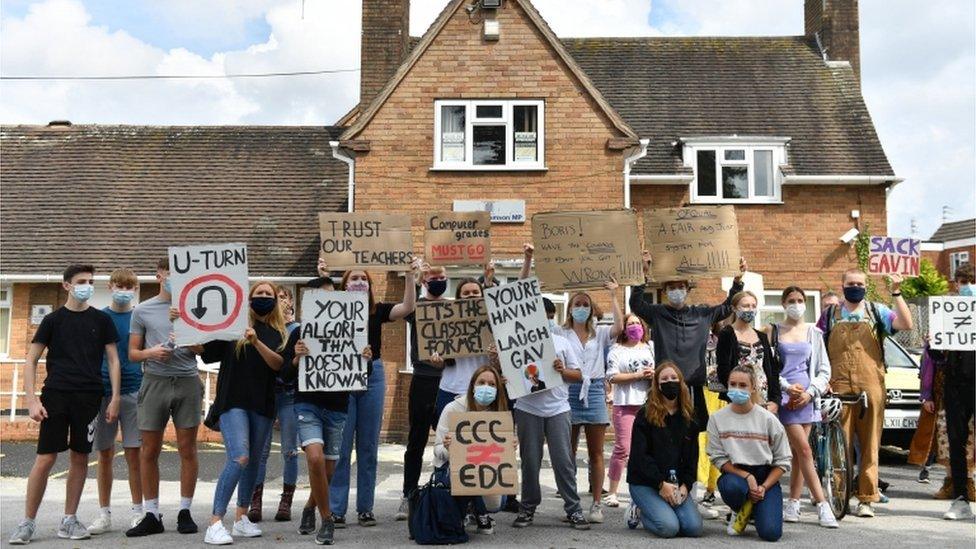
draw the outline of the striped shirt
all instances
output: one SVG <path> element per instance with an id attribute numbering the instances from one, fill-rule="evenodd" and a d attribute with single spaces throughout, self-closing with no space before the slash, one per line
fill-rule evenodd
<path id="1" fill-rule="evenodd" d="M 788 473 L 792 455 L 784 428 L 776 416 L 761 406 L 754 405 L 749 413 L 742 414 L 736 413 L 728 406 L 712 414 L 709 419 L 707 429 L 708 437 L 707 452 L 713 465 L 719 469 L 727 462 L 739 465 L 761 465 L 778 466 Z"/>

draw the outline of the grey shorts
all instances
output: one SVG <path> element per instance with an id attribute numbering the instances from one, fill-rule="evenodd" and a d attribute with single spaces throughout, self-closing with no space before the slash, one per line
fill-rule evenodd
<path id="1" fill-rule="evenodd" d="M 198 426 L 202 420 L 202 407 L 204 387 L 198 375 L 182 377 L 160 376 L 146 373 L 143 378 L 138 395 L 138 417 L 139 429 L 143 431 L 164 431 L 170 416 L 176 428 L 185 429 Z"/>
<path id="2" fill-rule="evenodd" d="M 112 423 L 106 423 L 105 414 L 111 397 L 103 397 L 95 428 L 94 451 L 102 451 L 114 448 L 115 439 L 120 427 L 122 432 L 122 448 L 139 448 L 141 444 L 141 435 L 137 419 L 138 407 L 138 392 L 120 395 L 119 417 Z"/>

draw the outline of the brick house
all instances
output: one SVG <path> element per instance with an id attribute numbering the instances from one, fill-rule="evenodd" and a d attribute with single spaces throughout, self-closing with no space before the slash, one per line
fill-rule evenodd
<path id="1" fill-rule="evenodd" d="M 504 0 L 496 10 L 471 0 L 450 0 L 422 38 L 410 38 L 408 0 L 363 0 L 361 102 L 331 128 L 269 128 L 284 135 L 293 130 L 317 141 L 317 153 L 304 143 L 278 145 L 304 162 L 299 169 L 263 150 L 255 128 L 117 128 L 117 132 L 132 131 L 131 141 L 147 141 L 143 156 L 122 157 L 122 137 L 114 143 L 89 143 L 99 154 L 88 160 L 80 154 L 62 157 L 43 137 L 56 132 L 110 131 L 103 128 L 3 128 L 3 200 L 0 202 L 6 232 L 15 214 L 23 225 L 16 239 L 8 231 L 1 256 L 11 329 L 9 358 L 22 357 L 33 294 L 42 290 L 7 274 L 54 275 L 74 255 L 75 246 L 34 251 L 29 243 L 42 230 L 34 226 L 35 212 L 57 210 L 42 236 L 57 239 L 69 233 L 68 220 L 87 219 L 109 229 L 96 234 L 110 253 L 115 232 L 129 228 L 117 210 L 90 213 L 75 206 L 69 219 L 62 218 L 60 209 L 42 206 L 43 199 L 32 192 L 39 164 L 50 163 L 49 186 L 66 172 L 89 173 L 87 161 L 104 163 L 107 182 L 116 168 L 135 173 L 156 190 L 141 191 L 144 199 L 168 201 L 178 213 L 189 197 L 205 201 L 200 211 L 140 229 L 136 245 L 158 256 L 169 243 L 244 238 L 253 247 L 276 241 L 259 274 L 291 281 L 314 270 L 316 207 L 307 186 L 333 198 L 330 207 L 355 211 L 408 211 L 414 218 L 415 249 L 421 249 L 423 213 L 437 210 L 494 208 L 498 223 L 492 224 L 499 279 L 517 276 L 522 243 L 529 240 L 532 213 L 564 209 L 649 208 L 687 204 L 735 204 L 740 223 L 740 244 L 752 270 L 764 275 L 764 289 L 769 297 L 791 283 L 810 290 L 810 314 L 819 309 L 820 292 L 837 285 L 841 272 L 855 262 L 851 246 L 838 238 L 851 228 L 868 225 L 873 232 L 886 230 L 886 191 L 898 182 L 879 141 L 860 92 L 857 0 L 807 0 L 802 35 L 770 38 L 557 38 L 529 0 Z M 388 440 L 406 433 L 406 393 L 409 386 L 405 325 L 397 323 L 384 327 L 384 358 L 388 367 L 385 427 Z M 202 139 L 176 150 L 185 133 L 230 132 L 239 142 L 208 150 Z M 382 299 L 397 300 L 404 288 L 398 275 L 376 277 Z M 238 186 L 193 160 L 217 158 L 247 183 Z M 720 280 L 703 280 L 691 298 L 696 301 L 716 301 L 722 295 Z M 269 168 L 261 184 L 262 161 L 295 168 L 288 178 Z M 147 152 L 167 159 L 146 169 L 133 168 Z M 237 190 L 248 197 L 219 207 L 216 196 Z M 88 255 L 106 269 L 120 261 L 118 254 Z M 778 314 L 778 297 L 766 301 L 764 320 Z M 135 255 L 121 257 L 147 275 L 152 273 Z M 262 200 L 266 195 L 288 196 L 272 205 Z M 477 274 L 469 269 L 452 271 L 452 278 Z M 8 194 L 16 192 L 21 202 L 9 204 Z M 91 176 L 76 180 L 81 184 L 95 184 Z M 224 212 L 218 223 L 206 213 Z M 284 255 L 280 263 L 270 260 L 276 252 Z M 155 131 L 166 135 L 148 143 Z"/>
<path id="2" fill-rule="evenodd" d="M 955 274 L 955 269 L 962 264 L 975 262 L 976 258 L 976 219 L 967 219 L 967 220 L 943 223 L 930 238 L 922 242 L 922 256 L 931 260 L 941 274 L 951 281 Z"/>

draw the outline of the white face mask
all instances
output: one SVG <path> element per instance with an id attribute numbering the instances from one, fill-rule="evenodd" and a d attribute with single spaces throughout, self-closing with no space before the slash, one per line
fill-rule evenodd
<path id="1" fill-rule="evenodd" d="M 786 314 L 790 319 L 795 320 L 799 320 L 803 318 L 805 314 L 806 308 L 805 303 L 790 303 L 785 309 Z"/>

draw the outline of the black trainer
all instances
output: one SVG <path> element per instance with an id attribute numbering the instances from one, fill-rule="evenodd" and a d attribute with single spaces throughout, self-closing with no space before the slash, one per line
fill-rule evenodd
<path id="1" fill-rule="evenodd" d="M 512 524 L 513 527 L 518 528 L 522 528 L 527 527 L 533 523 L 534 515 L 534 511 L 530 511 L 525 509 L 519 511 L 518 515 Z"/>
<path id="2" fill-rule="evenodd" d="M 506 501 L 502 511 L 510 513 L 519 513 L 521 506 L 516 496 L 512 495 L 506 497 Z"/>
<path id="3" fill-rule="evenodd" d="M 359 513 L 357 519 L 359 525 L 363 527 L 369 527 L 376 526 L 377 522 L 372 512 L 365 512 L 363 513 Z"/>
<path id="4" fill-rule="evenodd" d="M 478 533 L 487 535 L 494 533 L 494 519 L 487 515 L 477 515 L 475 518 Z"/>
<path id="5" fill-rule="evenodd" d="M 577 512 L 567 516 L 569 523 L 573 529 L 580 530 L 590 530 L 591 527 L 589 522 L 587 521 L 582 512 L 578 511 Z"/>
<path id="6" fill-rule="evenodd" d="M 344 516 L 339 516 L 333 515 L 333 522 L 336 529 L 346 529 L 346 521 Z"/>
<path id="7" fill-rule="evenodd" d="M 315 537 L 315 543 L 319 545 L 334 545 L 334 535 L 335 525 L 334 521 L 323 519 L 322 523 Z"/>
<path id="8" fill-rule="evenodd" d="M 154 513 L 147 512 L 141 521 L 135 526 L 125 532 L 126 537 L 141 537 L 150 535 L 159 534 L 164 532 L 164 527 L 161 521 L 161 515 L 158 519 Z"/>
<path id="9" fill-rule="evenodd" d="M 316 525 L 316 507 L 304 507 L 303 509 L 298 533 L 302 535 L 308 535 L 315 531 Z"/>
<path id="10" fill-rule="evenodd" d="M 177 527 L 178 534 L 193 534 L 198 532 L 198 526 L 193 520 L 189 509 L 183 509 L 178 512 Z"/>

